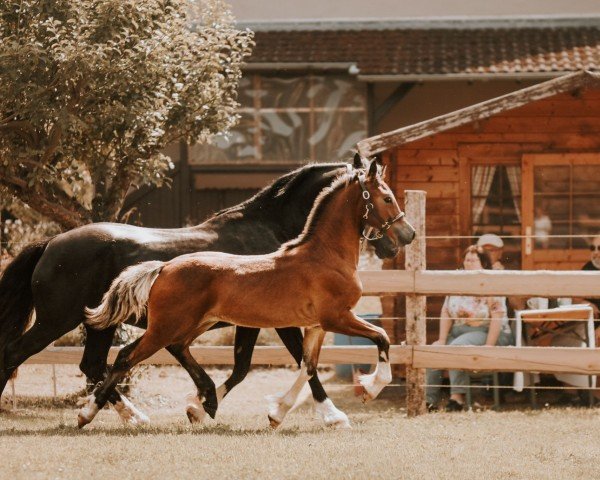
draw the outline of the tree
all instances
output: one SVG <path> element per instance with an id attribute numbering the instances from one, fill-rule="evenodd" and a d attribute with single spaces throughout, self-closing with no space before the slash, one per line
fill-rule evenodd
<path id="1" fill-rule="evenodd" d="M 244 59 L 252 51 L 252 32 L 235 29 L 228 8 L 219 0 L 208 0 L 198 10 L 185 0 L 7 0 L 0 3 L 0 159 L 0 186 L 5 195 L 12 195 L 66 229 L 92 222 L 117 220 L 128 188 L 144 184 L 163 185 L 172 166 L 170 159 L 160 152 L 166 145 L 182 140 L 191 143 L 204 140 L 231 127 L 236 120 L 236 91 Z"/>

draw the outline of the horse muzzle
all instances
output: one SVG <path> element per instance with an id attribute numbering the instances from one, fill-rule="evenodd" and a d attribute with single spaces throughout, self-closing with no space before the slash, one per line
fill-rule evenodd
<path id="1" fill-rule="evenodd" d="M 401 223 L 393 225 L 392 227 L 399 246 L 401 245 L 404 246 L 410 244 L 414 239 L 416 235 L 416 231 L 409 222 L 404 219 Z"/>

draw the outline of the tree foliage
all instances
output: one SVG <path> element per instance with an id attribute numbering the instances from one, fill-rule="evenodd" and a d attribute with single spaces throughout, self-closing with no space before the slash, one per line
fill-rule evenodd
<path id="1" fill-rule="evenodd" d="M 65 228 L 70 228 L 94 221 L 116 220 L 128 189 L 143 184 L 162 185 L 172 164 L 160 151 L 168 144 L 182 140 L 193 143 L 230 128 L 236 120 L 236 89 L 241 73 L 241 64 L 252 48 L 252 33 L 234 28 L 228 8 L 219 0 L 210 0 L 203 4 L 198 17 L 187 0 L 7 0 L 0 3 L 0 84 L 3 90 L 0 99 L 0 185 L 5 195 L 12 195 Z"/>

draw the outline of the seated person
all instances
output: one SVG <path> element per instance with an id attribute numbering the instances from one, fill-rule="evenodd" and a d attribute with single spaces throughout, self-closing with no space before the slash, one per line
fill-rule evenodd
<path id="1" fill-rule="evenodd" d="M 596 235 L 593 239 L 590 245 L 590 260 L 582 268 L 582 270 L 591 271 L 600 271 L 600 235 Z M 573 303 L 589 303 L 592 307 L 594 311 L 594 318 L 600 318 L 600 298 L 590 299 L 585 299 L 579 298 L 573 300 Z M 596 327 L 599 327 L 598 322 L 596 322 Z"/>
<path id="2" fill-rule="evenodd" d="M 487 345 L 491 346 L 498 345 L 506 346 L 514 343 L 510 329 L 503 329 L 503 320 L 506 315 L 506 303 L 503 297 L 448 296 L 445 300 L 440 317 L 440 331 L 439 338 L 433 345 L 457 345 L 461 346 L 472 345 L 476 346 Z M 460 370 L 449 370 L 451 392 L 450 399 L 446 407 L 446 411 L 459 411 L 463 409 L 464 405 L 466 389 L 469 382 L 469 372 Z M 463 258 L 463 265 L 465 270 L 492 269 L 492 263 L 489 255 L 480 246 L 472 245 L 465 250 Z M 427 407 L 431 411 L 436 410 L 440 395 L 440 386 L 442 379 L 442 370 L 427 369 L 426 376 L 427 389 L 426 394 Z"/>

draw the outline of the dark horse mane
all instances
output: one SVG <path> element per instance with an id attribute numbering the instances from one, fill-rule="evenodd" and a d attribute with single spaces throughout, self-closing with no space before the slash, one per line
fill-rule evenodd
<path id="1" fill-rule="evenodd" d="M 330 201 L 335 197 L 335 193 L 348 185 L 359 176 L 356 170 L 351 173 L 345 173 L 339 176 L 330 186 L 323 189 L 316 199 L 311 210 L 301 234 L 295 239 L 289 241 L 281 246 L 286 251 L 302 245 L 308 241 L 314 234 L 315 227 L 319 222 L 322 215 Z"/>
<path id="2" fill-rule="evenodd" d="M 278 178 L 251 197 L 243 202 L 234 206 L 223 209 L 215 213 L 213 217 L 216 217 L 245 210 L 249 207 L 255 204 L 261 204 L 265 201 L 273 202 L 282 197 L 288 192 L 293 189 L 307 177 L 316 170 L 333 166 L 337 166 L 341 167 L 348 164 L 344 163 L 325 162 L 323 163 L 315 163 L 304 165 Z"/>

